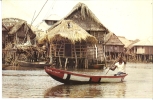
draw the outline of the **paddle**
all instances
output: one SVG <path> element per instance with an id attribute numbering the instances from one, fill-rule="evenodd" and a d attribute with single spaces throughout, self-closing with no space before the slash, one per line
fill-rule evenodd
<path id="1" fill-rule="evenodd" d="M 120 56 L 118 56 L 115 60 L 111 66 L 111 68 L 113 64 L 114 66 L 114 64 L 117 60 L 121 55 L 121 58 L 122 56 L 122 52 L 119 54 Z M 107 74 L 109 72 L 110 68 L 109 69 L 106 73 Z"/>
<path id="2" fill-rule="evenodd" d="M 113 64 L 110 66 L 114 65 L 114 62 L 115 63 L 117 59 L 113 62 Z M 109 69 L 106 73 L 107 74 L 109 72 L 110 68 Z"/>

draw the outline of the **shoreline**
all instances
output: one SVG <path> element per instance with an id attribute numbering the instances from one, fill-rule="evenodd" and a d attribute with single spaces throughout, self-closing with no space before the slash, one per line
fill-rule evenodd
<path id="1" fill-rule="evenodd" d="M 25 67 L 19 66 L 15 66 L 9 65 L 11 66 L 4 66 L 4 68 L 2 64 L 2 70 L 43 70 L 45 68 L 41 68 L 31 67 Z"/>
<path id="2" fill-rule="evenodd" d="M 20 66 L 6 65 L 2 65 L 2 70 L 43 70 L 45 68 L 41 67 L 43 68 L 31 67 L 24 67 Z M 147 63 L 141 62 L 128 62 L 127 65 L 130 64 L 153 64 L 152 62 Z M 107 63 L 107 67 L 109 67 L 110 64 L 111 66 L 110 62 L 108 65 Z"/>

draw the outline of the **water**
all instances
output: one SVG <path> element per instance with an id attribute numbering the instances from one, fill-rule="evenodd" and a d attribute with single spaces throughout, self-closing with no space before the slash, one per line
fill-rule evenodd
<path id="1" fill-rule="evenodd" d="M 107 83 L 93 84 L 73 85 L 65 85 L 61 83 L 56 81 L 46 74 L 44 70 L 43 69 L 37 70 L 3 70 L 2 73 L 2 98 L 60 98 L 111 98 L 152 98 L 153 94 L 153 78 L 152 80 L 153 74 L 153 64 L 128 63 L 126 66 L 126 71 L 129 75 L 125 77 L 125 81 L 122 83 Z M 102 70 L 92 69 L 86 69 L 84 70 L 74 70 L 72 71 L 82 73 L 86 74 L 103 75 L 107 72 L 108 69 L 103 71 Z M 115 74 L 117 72 L 117 68 L 115 71 L 109 71 L 108 74 L 109 75 Z"/>

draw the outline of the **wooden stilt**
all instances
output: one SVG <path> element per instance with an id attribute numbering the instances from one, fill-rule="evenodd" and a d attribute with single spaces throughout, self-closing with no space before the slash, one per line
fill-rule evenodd
<path id="1" fill-rule="evenodd" d="M 62 46 L 62 45 L 61 43 L 58 53 L 60 65 L 61 68 L 62 66 L 61 59 L 59 53 Z"/>
<path id="2" fill-rule="evenodd" d="M 65 69 L 67 65 L 68 58 L 66 58 L 65 63 Z"/>
<path id="3" fill-rule="evenodd" d="M 75 68 L 77 68 L 77 57 L 75 45 L 73 45 L 74 53 L 75 53 L 75 57 L 76 63 L 75 64 Z"/>

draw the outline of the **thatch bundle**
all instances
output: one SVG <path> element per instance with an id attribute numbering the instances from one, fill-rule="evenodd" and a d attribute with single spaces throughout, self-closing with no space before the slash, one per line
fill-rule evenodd
<path id="1" fill-rule="evenodd" d="M 74 22 L 75 21 L 69 20 L 63 20 L 59 22 L 57 26 L 57 24 L 52 27 L 55 27 L 46 34 L 48 35 L 46 35 L 42 38 L 39 40 L 40 45 L 42 43 L 44 43 L 44 41 L 52 42 L 55 41 L 68 40 L 72 43 L 74 44 L 76 42 L 80 42 L 85 41 L 85 42 L 93 44 L 97 43 L 97 39 L 93 36 L 88 33 Z"/>

